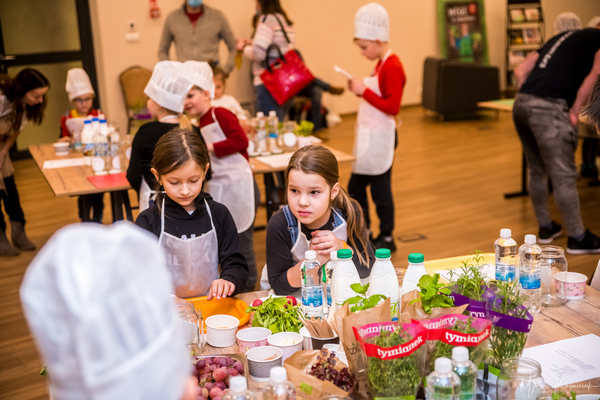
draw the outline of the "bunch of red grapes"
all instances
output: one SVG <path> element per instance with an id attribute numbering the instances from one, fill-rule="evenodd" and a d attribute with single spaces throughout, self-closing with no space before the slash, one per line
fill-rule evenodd
<path id="1" fill-rule="evenodd" d="M 197 360 L 195 367 L 195 375 L 198 380 L 198 385 L 197 400 L 221 400 L 225 390 L 229 387 L 229 381 L 230 377 L 244 374 L 244 367 L 242 363 L 230 357 L 205 357 Z"/>
<path id="2" fill-rule="evenodd" d="M 322 350 L 317 363 L 311 366 L 309 374 L 316 377 L 321 380 L 325 381 L 329 381 L 346 392 L 350 392 L 353 388 L 356 382 L 356 379 L 353 373 L 351 373 L 347 367 L 345 367 L 338 371 L 335 367 L 336 361 L 334 353 L 329 353 L 325 350 Z"/>

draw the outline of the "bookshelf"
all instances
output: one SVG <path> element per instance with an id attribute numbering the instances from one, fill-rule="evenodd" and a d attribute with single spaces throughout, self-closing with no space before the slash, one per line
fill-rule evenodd
<path id="1" fill-rule="evenodd" d="M 507 84 L 506 97 L 514 97 L 517 91 L 516 82 L 514 71 L 519 64 L 524 61 L 529 52 L 538 50 L 544 44 L 544 19 L 542 7 L 540 1 L 526 0 L 508 0 L 507 8 L 506 65 L 506 80 Z"/>

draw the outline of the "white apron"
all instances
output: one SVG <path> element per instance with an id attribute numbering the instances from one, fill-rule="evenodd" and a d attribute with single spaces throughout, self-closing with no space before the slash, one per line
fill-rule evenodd
<path id="1" fill-rule="evenodd" d="M 168 268 L 172 275 L 175 291 L 175 295 L 181 298 L 187 298 L 208 295 L 212 282 L 219 278 L 218 241 L 210 209 L 206 201 L 204 203 L 211 222 L 211 230 L 197 237 L 181 239 L 164 231 L 164 198 L 161 210 L 161 232 L 159 238 L 159 244 L 165 252 Z"/>
<path id="2" fill-rule="evenodd" d="M 210 159 L 212 174 L 211 180 L 206 183 L 205 191 L 211 195 L 214 200 L 225 205 L 231 213 L 239 233 L 247 231 L 251 226 L 255 218 L 254 180 L 250 164 L 239 152 L 218 158 L 212 153 Z M 206 143 L 216 143 L 227 139 L 214 114 L 214 108 L 211 108 L 212 117 L 215 122 L 201 128 L 201 133 Z"/>
<path id="3" fill-rule="evenodd" d="M 385 173 L 392 165 L 394 157 L 394 151 L 396 122 L 394 116 L 385 113 L 370 104 L 366 100 L 361 99 L 357 115 L 356 130 L 356 137 L 354 147 L 354 155 L 357 159 L 353 164 L 352 172 L 356 174 L 376 176 Z M 364 84 L 377 95 L 381 96 L 378 77 L 380 71 L 391 52 L 389 49 L 382 61 L 379 69 L 375 71 L 374 75 L 363 79 Z"/>
<path id="4" fill-rule="evenodd" d="M 142 181 L 140 186 L 139 197 L 139 213 L 149 208 L 150 203 L 151 199 L 153 201 L 156 199 L 157 193 L 155 190 L 151 189 L 149 185 L 145 180 L 144 176 L 142 176 Z M 159 122 L 166 123 L 178 123 L 179 117 L 175 115 L 169 115 L 159 119 Z"/>
<path id="5" fill-rule="evenodd" d="M 297 239 L 290 251 L 291 251 L 295 265 L 301 260 L 305 258 L 305 252 L 310 249 L 310 241 L 302 231 L 300 221 L 298 221 L 298 234 Z M 332 230 L 332 232 L 337 238 L 345 242 L 348 242 L 347 224 L 344 218 L 332 208 L 332 212 L 338 214 L 338 217 L 344 222 Z M 261 290 L 267 290 L 271 288 L 268 282 L 268 278 L 267 265 L 265 265 L 262 272 L 260 284 Z M 291 294 L 299 299 L 301 296 L 301 291 Z"/>

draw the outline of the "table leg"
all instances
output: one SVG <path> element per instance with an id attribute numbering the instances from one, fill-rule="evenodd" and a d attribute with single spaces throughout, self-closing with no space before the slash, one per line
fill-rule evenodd
<path id="1" fill-rule="evenodd" d="M 81 222 L 91 222 L 92 218 L 90 217 L 91 205 L 90 197 L 85 195 L 79 196 L 78 202 L 79 201 L 81 201 L 82 210 L 78 210 L 80 211 Z"/>
<path id="2" fill-rule="evenodd" d="M 280 191 L 285 190 L 285 185 L 283 177 L 283 172 L 278 172 L 274 173 L 264 173 L 264 180 L 266 196 L 267 222 L 274 213 L 279 210 L 281 204 L 281 200 Z"/>
<path id="3" fill-rule="evenodd" d="M 528 195 L 527 184 L 527 163 L 526 158 L 524 153 L 522 153 L 522 160 L 521 183 L 521 192 L 505 193 L 504 196 L 506 198 L 513 198 L 517 197 L 526 196 Z"/>
<path id="4" fill-rule="evenodd" d="M 125 210 L 125 215 L 128 221 L 133 222 L 132 211 L 127 191 L 123 190 L 121 191 L 116 191 L 110 192 L 111 200 L 111 206 L 113 222 L 119 221 L 124 219 L 124 215 L 123 210 Z"/>

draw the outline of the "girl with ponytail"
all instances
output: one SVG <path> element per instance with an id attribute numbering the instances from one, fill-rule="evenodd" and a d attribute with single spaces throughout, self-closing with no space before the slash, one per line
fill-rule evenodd
<path id="1" fill-rule="evenodd" d="M 279 296 L 297 292 L 301 286 L 300 266 L 306 250 L 315 250 L 320 263 L 323 264 L 329 260 L 330 252 L 345 248 L 351 248 L 354 254 L 353 261 L 363 282 L 369 277 L 371 267 L 374 261 L 374 250 L 369 241 L 361 209 L 357 202 L 349 197 L 345 190 L 340 186 L 337 160 L 329 150 L 320 146 L 305 146 L 294 153 L 285 172 L 286 182 L 286 192 L 288 203 L 269 220 L 266 245 L 267 259 L 267 267 L 261 280 L 263 289 L 267 274 L 269 284 Z"/>
<path id="2" fill-rule="evenodd" d="M 130 163 L 127 173 L 127 178 L 133 188 L 138 191 L 139 197 L 140 212 L 148 208 L 156 196 L 157 182 L 150 169 L 155 147 L 159 139 L 168 132 L 177 127 L 183 129 L 192 130 L 202 139 L 199 128 L 192 126 L 189 119 L 183 114 L 185 99 L 193 85 L 184 68 L 182 63 L 174 61 L 161 61 L 155 65 L 151 78 L 143 92 L 148 96 L 147 109 L 155 121 L 143 125 L 136 134 L 132 144 Z M 210 170 L 207 178 L 210 179 Z"/>

